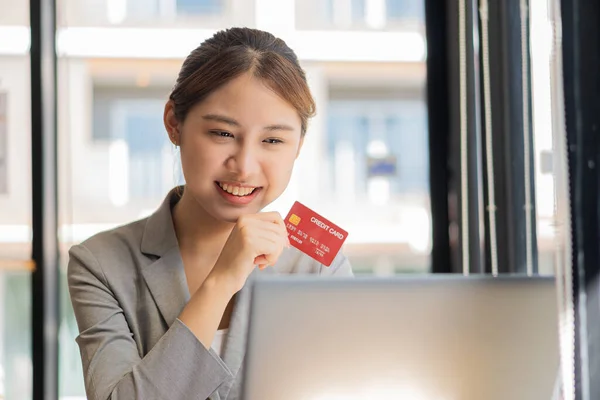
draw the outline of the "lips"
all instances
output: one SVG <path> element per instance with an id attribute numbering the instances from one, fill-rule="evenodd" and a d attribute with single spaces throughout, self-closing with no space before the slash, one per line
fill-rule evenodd
<path id="1" fill-rule="evenodd" d="M 231 183 L 220 182 L 216 182 L 221 189 L 226 192 L 230 194 L 235 196 L 242 197 L 248 196 L 254 193 L 260 187 L 256 186 L 242 185 Z"/>
<path id="2" fill-rule="evenodd" d="M 215 188 L 221 196 L 229 205 L 238 206 L 245 206 L 251 204 L 256 198 L 262 190 L 262 187 L 253 186 L 222 182 L 215 182 Z"/>

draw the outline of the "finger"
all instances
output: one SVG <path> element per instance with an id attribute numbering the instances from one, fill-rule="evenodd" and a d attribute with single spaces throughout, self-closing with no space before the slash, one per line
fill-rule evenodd
<path id="1" fill-rule="evenodd" d="M 291 247 L 287 235 L 283 237 L 278 236 L 277 238 L 271 239 L 277 241 L 272 241 L 270 245 L 271 246 L 270 251 L 266 250 L 262 255 L 269 264 L 271 265 L 275 264 L 283 252 L 283 249 Z"/>
<path id="2" fill-rule="evenodd" d="M 289 235 L 286 231 L 285 240 L 285 244 L 287 248 L 290 248 L 291 247 L 291 243 L 289 237 Z"/>
<path id="3" fill-rule="evenodd" d="M 257 220 L 252 223 L 253 227 L 252 228 L 257 230 L 271 232 L 282 238 L 283 244 L 287 244 L 288 242 L 287 238 L 288 234 L 287 230 L 284 225 L 276 224 L 271 222 L 267 222 L 263 220 Z"/>
<path id="4" fill-rule="evenodd" d="M 266 238 L 261 238 L 257 244 L 256 251 L 257 256 L 255 259 L 255 264 L 265 262 L 270 265 L 275 264 L 283 251 L 285 245 L 279 237 L 271 235 L 270 237 Z"/>
<path id="5" fill-rule="evenodd" d="M 276 227 L 275 229 L 282 235 L 287 235 L 287 230 L 286 225 L 281 216 L 280 212 L 264 212 L 262 213 L 245 215 L 242 223 L 245 225 L 260 226 L 264 228 L 271 228 Z"/>
<path id="6" fill-rule="evenodd" d="M 281 251 L 289 245 L 289 241 L 287 233 L 283 235 L 276 231 L 265 230 L 256 232 L 256 250 L 262 252 L 261 254 L 267 253 L 269 249 L 272 251 Z"/>
<path id="7" fill-rule="evenodd" d="M 263 212 L 265 213 L 260 213 L 256 214 L 257 218 L 261 220 L 271 222 L 285 229 L 285 224 L 281 215 L 279 212 Z"/>
<path id="8" fill-rule="evenodd" d="M 261 212 L 254 214 L 246 214 L 239 217 L 237 221 L 237 225 L 245 225 L 252 224 L 257 221 L 267 222 L 285 227 L 285 222 L 284 224 L 281 214 L 278 212 L 275 211 L 271 212 Z"/>
<path id="9" fill-rule="evenodd" d="M 268 265 L 275 265 L 277 262 L 281 253 L 269 253 L 271 254 L 267 254 L 263 255 L 264 259 Z"/>
<path id="10" fill-rule="evenodd" d="M 268 262 L 265 256 L 263 255 L 259 255 L 261 256 L 256 257 L 253 262 L 255 265 L 268 264 Z"/>

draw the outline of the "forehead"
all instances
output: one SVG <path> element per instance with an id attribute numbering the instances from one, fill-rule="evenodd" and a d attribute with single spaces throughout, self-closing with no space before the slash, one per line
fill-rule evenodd
<path id="1" fill-rule="evenodd" d="M 207 113 L 224 115 L 238 120 L 241 125 L 258 123 L 262 124 L 285 123 L 297 126 L 300 130 L 301 121 L 296 109 L 263 82 L 250 74 L 243 74 L 233 79 L 214 91 L 202 101 L 190 110 L 190 116 L 200 117 Z"/>

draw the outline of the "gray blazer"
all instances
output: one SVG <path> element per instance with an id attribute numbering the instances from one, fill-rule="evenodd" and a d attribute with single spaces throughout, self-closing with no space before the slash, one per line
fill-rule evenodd
<path id="1" fill-rule="evenodd" d="M 274 267 L 252 273 L 245 287 L 238 294 L 221 359 L 213 350 L 207 350 L 177 317 L 190 298 L 182 261 L 172 221 L 171 210 L 179 197 L 172 191 L 155 213 L 148 218 L 96 235 L 82 243 L 71 248 L 68 269 L 68 281 L 71 299 L 80 333 L 76 340 L 80 348 L 87 396 L 89 400 L 172 399 L 208 399 L 214 400 L 237 399 L 241 396 L 241 368 L 244 356 L 249 304 L 249 283 L 260 274 L 295 274 L 352 275 L 351 267 L 347 259 L 340 253 L 328 269 L 294 248 L 286 249 Z"/>

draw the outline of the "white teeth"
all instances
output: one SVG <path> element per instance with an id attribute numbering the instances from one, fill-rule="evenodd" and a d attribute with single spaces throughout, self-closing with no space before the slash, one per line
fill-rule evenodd
<path id="1" fill-rule="evenodd" d="M 219 183 L 219 186 L 225 191 L 233 195 L 242 197 L 250 194 L 257 188 L 244 188 L 242 187 Z"/>

